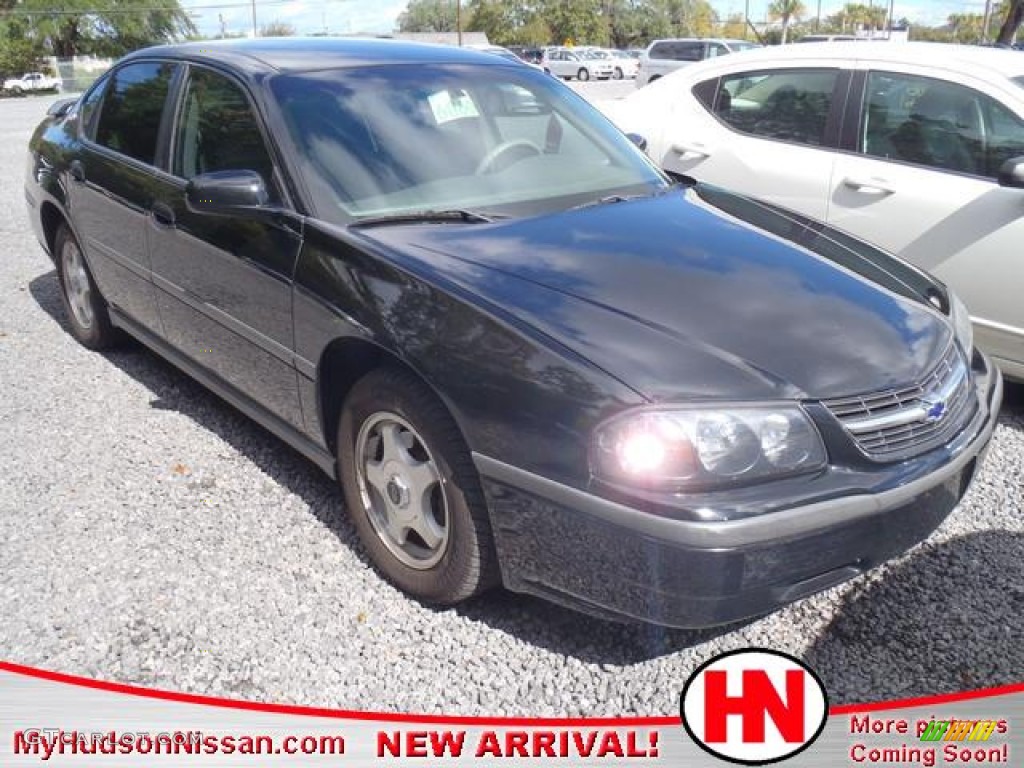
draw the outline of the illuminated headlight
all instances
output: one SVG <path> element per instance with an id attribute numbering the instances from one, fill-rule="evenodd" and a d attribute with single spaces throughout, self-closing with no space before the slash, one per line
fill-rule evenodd
<path id="1" fill-rule="evenodd" d="M 959 297 L 950 291 L 950 313 L 954 328 L 956 338 L 969 360 L 973 349 L 973 328 L 967 308 Z"/>
<path id="2" fill-rule="evenodd" d="M 826 453 L 817 430 L 801 408 L 791 403 L 777 406 L 748 406 L 648 409 L 631 412 L 608 421 L 597 430 L 591 452 L 592 470 L 598 478 L 620 485 L 671 490 L 701 490 L 748 483 L 818 469 L 825 465 Z"/>

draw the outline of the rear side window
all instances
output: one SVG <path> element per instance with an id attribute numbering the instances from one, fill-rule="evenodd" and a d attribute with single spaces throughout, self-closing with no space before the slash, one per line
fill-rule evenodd
<path id="1" fill-rule="evenodd" d="M 1024 121 L 1005 106 L 988 95 L 957 83 L 900 73 L 872 72 L 869 76 L 859 140 L 859 150 L 868 155 L 926 166 L 936 169 L 996 178 L 1000 167 L 1006 160 L 1024 154 Z"/>
<path id="2" fill-rule="evenodd" d="M 128 156 L 149 164 L 154 164 L 161 118 L 176 65 L 158 62 L 141 62 L 123 67 L 113 74 L 107 87 L 96 131 L 96 142 Z"/>
<path id="3" fill-rule="evenodd" d="M 738 131 L 757 136 L 815 146 L 824 145 L 826 127 L 839 70 L 831 69 L 791 69 L 782 71 L 741 73 L 722 76 L 714 104 L 714 112 L 719 118 Z"/>
<path id="4" fill-rule="evenodd" d="M 650 59 L 665 59 L 681 61 L 700 61 L 703 57 L 704 43 L 700 41 L 664 41 L 653 45 L 649 55 Z"/>

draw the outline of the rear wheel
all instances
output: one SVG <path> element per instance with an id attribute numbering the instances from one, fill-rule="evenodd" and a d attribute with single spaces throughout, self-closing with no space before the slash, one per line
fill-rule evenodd
<path id="1" fill-rule="evenodd" d="M 415 597 L 438 604 L 454 604 L 484 590 L 497 582 L 497 568 L 488 515 L 477 474 L 456 423 L 436 396 L 410 374 L 397 369 L 386 368 L 371 372 L 354 386 L 344 406 L 338 432 L 338 457 L 343 488 L 350 515 L 373 563 L 394 584 Z"/>
<path id="2" fill-rule="evenodd" d="M 85 260 L 79 243 L 66 225 L 61 223 L 54 241 L 58 275 L 61 287 L 61 293 L 72 335 L 86 347 L 96 350 L 105 349 L 115 344 L 118 339 L 118 334 L 111 324 L 107 307 L 93 279 Z"/>
<path id="3" fill-rule="evenodd" d="M 590 74 L 588 68 L 580 68 L 577 74 L 578 80 L 583 81 L 588 81 L 590 78 Z"/>

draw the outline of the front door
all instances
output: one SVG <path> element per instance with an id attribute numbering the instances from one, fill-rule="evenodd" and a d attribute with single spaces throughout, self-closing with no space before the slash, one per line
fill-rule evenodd
<path id="1" fill-rule="evenodd" d="M 276 205 L 284 204 L 273 163 L 249 97 L 238 82 L 218 72 L 192 65 L 184 82 L 172 144 L 170 174 L 153 203 L 149 221 L 153 277 L 166 338 L 182 352 L 295 427 L 303 428 L 293 357 L 292 276 L 302 240 L 296 217 L 223 216 L 189 210 L 185 198 L 186 181 L 200 174 L 228 170 L 252 170 L 261 174 Z"/>

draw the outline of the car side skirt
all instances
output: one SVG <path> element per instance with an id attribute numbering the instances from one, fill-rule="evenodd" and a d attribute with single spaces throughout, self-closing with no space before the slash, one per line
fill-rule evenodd
<path id="1" fill-rule="evenodd" d="M 112 323 L 126 332 L 177 367 L 235 408 L 243 413 L 313 462 L 332 479 L 337 479 L 336 458 L 305 435 L 232 386 L 221 378 L 198 364 L 115 308 L 110 306 L 110 314 Z"/>

